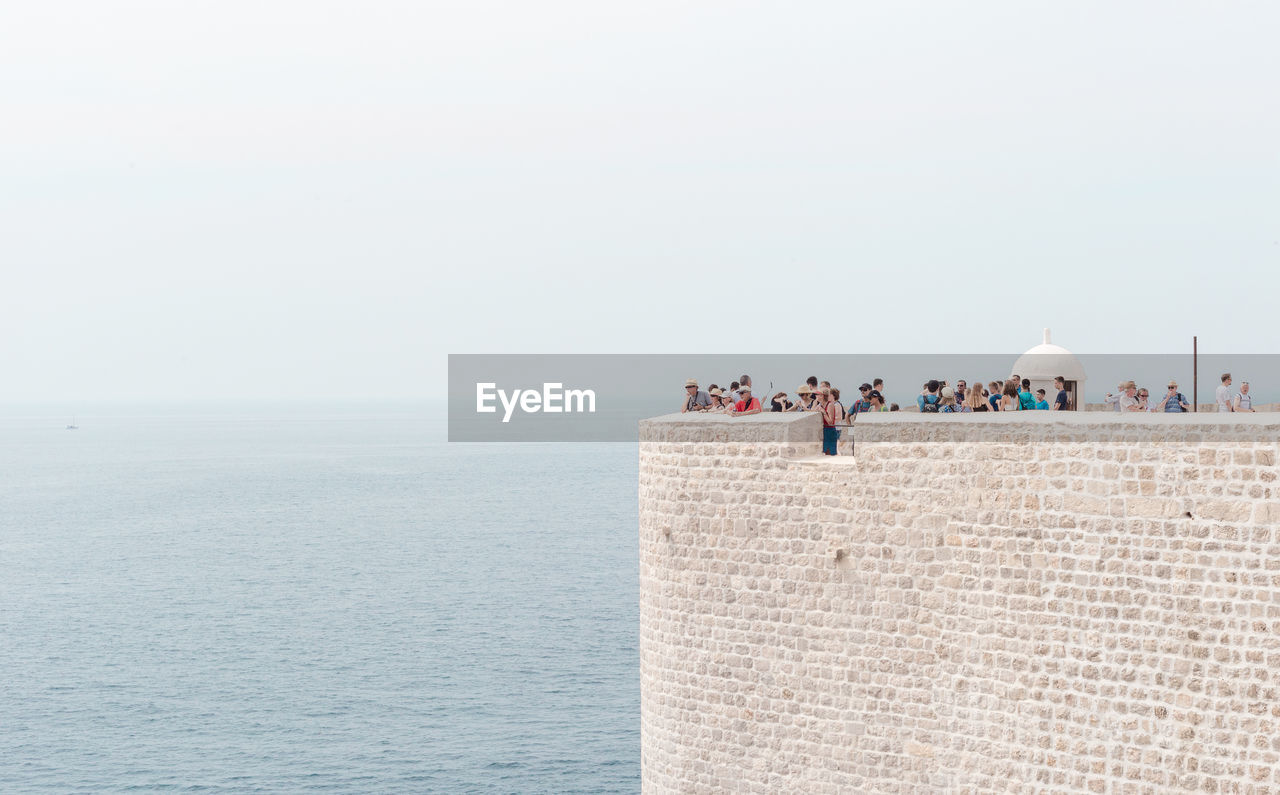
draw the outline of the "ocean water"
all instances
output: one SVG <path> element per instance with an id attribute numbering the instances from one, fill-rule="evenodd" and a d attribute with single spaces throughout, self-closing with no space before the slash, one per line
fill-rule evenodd
<path id="1" fill-rule="evenodd" d="M 632 792 L 639 789 L 639 694 L 637 641 L 636 452 L 635 444 L 447 445 L 441 409 L 404 404 L 308 406 L 234 404 L 222 406 L 110 406 L 79 412 L 77 432 L 63 429 L 70 417 L 14 406 L 0 412 L 0 792 L 145 790 L 407 792 Z"/>

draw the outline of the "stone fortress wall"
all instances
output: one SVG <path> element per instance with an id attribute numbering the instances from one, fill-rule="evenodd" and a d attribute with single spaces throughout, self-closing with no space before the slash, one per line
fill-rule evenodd
<path id="1" fill-rule="evenodd" d="M 1280 792 L 1280 503 L 1277 492 L 1280 417 L 1272 415 L 1121 415 L 1048 412 L 950 416 L 899 413 L 861 416 L 835 459 L 819 455 L 819 418 L 813 414 L 766 414 L 742 418 L 672 415 L 642 422 L 640 450 L 640 587 L 643 787 L 646 792 L 861 793 L 950 792 Z"/>

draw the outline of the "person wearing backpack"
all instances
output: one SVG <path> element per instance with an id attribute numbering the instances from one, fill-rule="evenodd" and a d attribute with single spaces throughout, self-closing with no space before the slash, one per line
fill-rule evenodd
<path id="1" fill-rule="evenodd" d="M 869 412 L 876 410 L 875 405 L 871 396 L 872 392 L 872 388 L 870 384 L 864 383 L 859 387 L 860 395 L 859 399 L 852 403 L 852 415 Z"/>
<path id="2" fill-rule="evenodd" d="M 1021 389 L 1018 395 L 1020 410 L 1036 410 L 1036 400 L 1035 395 L 1031 392 L 1029 379 L 1023 378 L 1021 381 Z"/>
<path id="3" fill-rule="evenodd" d="M 940 391 L 940 404 L 938 410 L 939 413 L 955 413 L 958 411 L 957 404 L 957 400 L 953 389 L 948 386 L 943 386 Z"/>
<path id="4" fill-rule="evenodd" d="M 1168 385 L 1168 392 L 1160 402 L 1153 409 L 1152 411 L 1168 413 L 1184 413 L 1188 411 L 1190 407 L 1186 400 L 1184 395 L 1178 391 L 1178 386 L 1176 381 L 1171 380 Z"/>
<path id="5" fill-rule="evenodd" d="M 941 407 L 941 399 L 938 394 L 940 383 L 936 380 L 930 380 L 925 385 L 925 391 L 917 399 L 918 410 L 922 413 L 938 413 Z"/>
<path id="6" fill-rule="evenodd" d="M 1252 398 L 1250 395 L 1250 386 L 1248 382 L 1241 382 L 1241 391 L 1236 394 L 1232 407 L 1234 412 L 1247 412 L 1251 413 L 1257 411 L 1252 408 Z"/>

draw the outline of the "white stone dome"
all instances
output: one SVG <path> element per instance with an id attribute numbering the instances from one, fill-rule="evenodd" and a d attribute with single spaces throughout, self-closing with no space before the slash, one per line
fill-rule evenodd
<path id="1" fill-rule="evenodd" d="M 1050 330 L 1045 327 L 1043 342 L 1028 350 L 1015 361 L 1011 372 L 1033 381 L 1049 381 L 1058 376 L 1062 376 L 1068 381 L 1083 382 L 1086 378 L 1085 371 L 1078 359 L 1068 350 L 1050 342 Z"/>

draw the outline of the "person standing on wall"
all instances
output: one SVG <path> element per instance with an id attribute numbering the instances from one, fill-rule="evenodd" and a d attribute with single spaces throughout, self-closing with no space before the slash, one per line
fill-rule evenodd
<path id="1" fill-rule="evenodd" d="M 837 402 L 833 398 L 829 388 L 824 388 L 819 392 L 822 409 L 823 427 L 823 454 L 836 456 L 840 429 L 836 426 L 841 422 L 841 410 Z"/>
<path id="2" fill-rule="evenodd" d="M 681 413 L 696 411 L 707 411 L 711 406 L 711 402 L 708 393 L 699 389 L 696 379 L 691 379 L 686 380 L 686 397 L 681 409 Z"/>
<path id="3" fill-rule="evenodd" d="M 941 398 L 938 393 L 940 389 L 940 382 L 937 380 L 930 380 L 923 385 L 922 392 L 917 398 L 917 404 L 918 410 L 922 413 L 938 413 L 940 408 Z"/>
<path id="4" fill-rule="evenodd" d="M 938 393 L 940 398 L 938 410 L 939 413 L 954 413 L 958 412 L 957 401 L 954 390 L 949 386 L 942 386 Z"/>
<path id="5" fill-rule="evenodd" d="M 886 403 L 883 393 L 884 386 L 884 382 L 882 378 L 878 377 L 873 379 L 870 395 L 873 403 L 874 410 L 883 411 L 887 410 Z"/>
<path id="6" fill-rule="evenodd" d="M 835 387 L 830 387 L 830 391 L 832 400 L 839 409 L 839 415 L 838 424 L 843 425 L 848 421 L 848 413 L 840 399 L 840 390 Z"/>
<path id="7" fill-rule="evenodd" d="M 973 389 L 969 390 L 965 400 L 965 407 L 970 413 L 988 412 L 992 411 L 991 407 L 987 399 L 983 394 L 983 389 L 980 381 L 975 381 L 975 385 Z"/>
<path id="8" fill-rule="evenodd" d="M 1186 401 L 1184 395 L 1178 391 L 1178 386 L 1176 381 L 1171 380 L 1168 385 L 1168 391 L 1161 401 L 1152 407 L 1152 412 L 1175 413 L 1185 413 L 1191 408 Z"/>
<path id="9" fill-rule="evenodd" d="M 1031 392 L 1030 379 L 1024 378 L 1019 381 L 1020 389 L 1018 394 L 1020 410 L 1035 410 L 1036 406 L 1035 394 Z"/>
<path id="10" fill-rule="evenodd" d="M 1016 382 L 1012 378 L 1004 384 L 1002 394 L 1000 401 L 1000 411 L 1016 411 L 1020 410 L 1019 388 Z"/>
<path id="11" fill-rule="evenodd" d="M 1052 410 L 1057 411 L 1064 411 L 1069 409 L 1069 397 L 1065 387 L 1065 377 L 1059 376 L 1054 378 L 1054 385 L 1057 391 L 1056 397 L 1052 406 Z"/>
<path id="12" fill-rule="evenodd" d="M 1216 390 L 1215 394 L 1217 407 L 1217 411 L 1221 413 L 1232 412 L 1230 392 L 1230 387 L 1232 380 L 1230 373 L 1224 373 L 1221 377 L 1221 384 Z"/>
<path id="13" fill-rule="evenodd" d="M 752 397 L 750 385 L 740 385 L 739 390 L 740 399 L 735 406 L 733 412 L 733 416 L 743 416 L 761 413 L 762 409 L 761 404 L 759 399 Z"/>
<path id="14" fill-rule="evenodd" d="M 1144 410 L 1141 406 L 1141 401 L 1138 395 L 1138 389 L 1134 381 L 1127 381 L 1120 385 L 1122 391 L 1118 397 L 1117 410 L 1123 412 L 1140 411 Z"/>
<path id="15" fill-rule="evenodd" d="M 864 383 L 859 387 L 860 397 L 852 403 L 852 409 L 850 413 L 854 415 L 878 410 L 875 406 L 872 387 L 870 384 Z"/>
<path id="16" fill-rule="evenodd" d="M 728 399 L 720 388 L 713 386 L 708 390 L 712 403 L 707 413 L 720 414 L 726 413 L 732 408 L 728 403 Z"/>
<path id="17" fill-rule="evenodd" d="M 1121 403 L 1123 397 L 1127 389 L 1126 382 L 1121 381 L 1117 387 L 1118 393 L 1114 394 L 1107 392 L 1104 398 L 1104 405 L 1111 406 L 1112 410 L 1120 413 L 1123 409 Z"/>
<path id="18" fill-rule="evenodd" d="M 1236 394 L 1233 404 L 1233 412 L 1247 412 L 1254 413 L 1255 411 L 1252 407 L 1252 399 L 1249 393 L 1249 383 L 1246 381 L 1241 383 L 1241 391 Z"/>
<path id="19" fill-rule="evenodd" d="M 812 389 L 807 383 L 801 385 L 797 391 L 798 399 L 787 411 L 798 411 L 803 412 L 816 410 L 817 406 L 817 402 L 814 397 Z"/>

